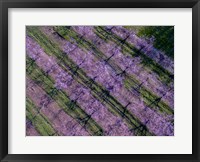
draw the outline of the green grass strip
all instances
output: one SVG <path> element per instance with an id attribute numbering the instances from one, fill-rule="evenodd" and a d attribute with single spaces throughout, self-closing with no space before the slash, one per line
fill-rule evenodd
<path id="1" fill-rule="evenodd" d="M 138 92 L 139 94 L 143 99 L 143 100 L 147 106 L 153 109 L 155 109 L 161 113 L 165 113 L 169 115 L 174 114 L 174 110 L 167 104 L 161 100 L 161 101 L 158 102 L 158 105 L 155 101 L 159 99 L 160 97 L 154 94 L 148 90 L 143 87 L 142 85 L 140 86 L 141 82 L 140 84 L 132 75 L 132 79 L 131 81 L 129 80 L 124 80 L 124 84 L 126 88 L 133 92 L 134 91 Z"/>
<path id="2" fill-rule="evenodd" d="M 53 136 L 58 135 L 54 129 L 51 125 L 50 121 L 42 114 L 40 113 L 38 109 L 31 100 L 30 98 L 26 98 L 26 114 L 27 118 L 28 118 L 39 133 L 40 134 L 43 136 Z"/>

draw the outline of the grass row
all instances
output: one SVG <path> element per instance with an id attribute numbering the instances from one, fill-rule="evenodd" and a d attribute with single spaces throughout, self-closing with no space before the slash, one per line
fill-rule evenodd
<path id="1" fill-rule="evenodd" d="M 143 98 L 144 103 L 149 107 L 156 110 L 161 113 L 165 113 L 169 115 L 174 114 L 174 110 L 167 104 L 161 100 L 163 98 L 161 97 L 160 97 L 152 93 L 148 90 L 144 88 L 144 85 L 143 87 L 141 82 L 140 84 L 136 79 L 133 78 L 135 77 L 132 77 L 132 81 L 128 80 L 125 80 L 124 83 L 126 88 L 133 92 L 136 91 L 138 94 L 139 95 Z"/>
<path id="2" fill-rule="evenodd" d="M 51 125 L 49 120 L 41 113 L 40 114 L 39 110 L 34 104 L 31 100 L 30 98 L 26 98 L 26 116 L 27 118 L 35 128 L 37 130 L 39 134 L 43 136 L 47 136 L 58 135 L 54 129 Z"/>

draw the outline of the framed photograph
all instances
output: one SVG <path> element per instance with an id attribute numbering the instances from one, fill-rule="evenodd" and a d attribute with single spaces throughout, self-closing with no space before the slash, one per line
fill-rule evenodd
<path id="1" fill-rule="evenodd" d="M 75 1 L 65 0 L 1 0 L 0 6 L 1 19 L 0 61 L 1 66 L 0 121 L 0 158 L 1 162 L 36 161 L 127 161 L 177 161 L 200 162 L 199 123 L 200 116 L 198 99 L 199 95 L 199 44 L 200 2 L 196 0 L 124 0 L 99 0 L 95 1 L 79 0 Z"/>

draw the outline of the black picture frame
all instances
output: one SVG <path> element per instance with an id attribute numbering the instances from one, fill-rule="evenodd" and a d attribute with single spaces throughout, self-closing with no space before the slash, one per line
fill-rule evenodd
<path id="1" fill-rule="evenodd" d="M 200 162 L 200 149 L 199 151 L 200 143 L 200 115 L 199 106 L 200 100 L 198 100 L 200 89 L 200 74 L 199 76 L 200 68 L 200 47 L 199 43 L 200 37 L 200 4 L 199 0 L 94 0 L 96 1 L 90 0 L 0 0 L 0 51 L 0 78 L 1 76 L 0 85 L 0 158 L 2 162 L 19 162 L 24 161 L 31 162 L 35 161 L 39 162 L 46 161 L 68 161 L 72 162 L 79 161 L 94 161 L 98 162 L 103 161 L 117 161 L 115 162 L 124 161 L 132 161 L 130 162 L 138 161 L 142 162 L 149 161 L 155 161 L 164 162 L 170 161 L 177 162 L 181 161 L 192 162 Z M 89 154 L 63 155 L 53 154 L 49 155 L 43 154 L 8 154 L 8 100 L 9 102 L 8 93 L 8 69 L 9 71 L 8 62 L 8 9 L 11 8 L 192 8 L 192 77 L 192 103 L 193 107 L 192 112 L 192 154 L 141 154 L 143 155 L 136 154 L 128 155 L 122 154 Z"/>

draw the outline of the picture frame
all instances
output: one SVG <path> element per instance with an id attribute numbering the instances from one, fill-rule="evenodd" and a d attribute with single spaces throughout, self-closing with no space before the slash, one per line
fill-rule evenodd
<path id="1" fill-rule="evenodd" d="M 200 32 L 199 33 L 200 25 L 200 4 L 199 0 L 130 0 L 110 0 L 106 1 L 102 0 L 98 0 L 94 1 L 90 0 L 77 0 L 73 1 L 69 0 L 1 0 L 0 7 L 0 27 L 0 36 L 1 34 L 0 45 L 1 52 L 0 59 L 0 76 L 1 74 L 0 87 L 1 91 L 0 96 L 0 104 L 1 102 L 0 111 L 0 158 L 2 162 L 8 162 L 12 161 L 16 162 L 27 161 L 31 162 L 38 161 L 36 162 L 49 161 L 106 161 L 138 161 L 142 162 L 149 161 L 170 161 L 179 162 L 177 161 L 200 162 L 200 137 L 199 139 L 200 131 L 199 125 L 200 127 L 199 94 L 200 88 L 199 76 L 200 68 L 199 64 L 200 60 L 199 54 L 200 46 L 199 48 Z M 9 93 L 9 81 L 8 77 L 9 73 L 8 54 L 8 27 L 8 8 L 192 8 L 192 77 L 192 124 L 192 154 L 102 154 L 65 154 L 67 155 L 59 154 L 8 154 L 8 142 L 9 136 L 8 131 L 9 119 L 8 121 Z"/>

